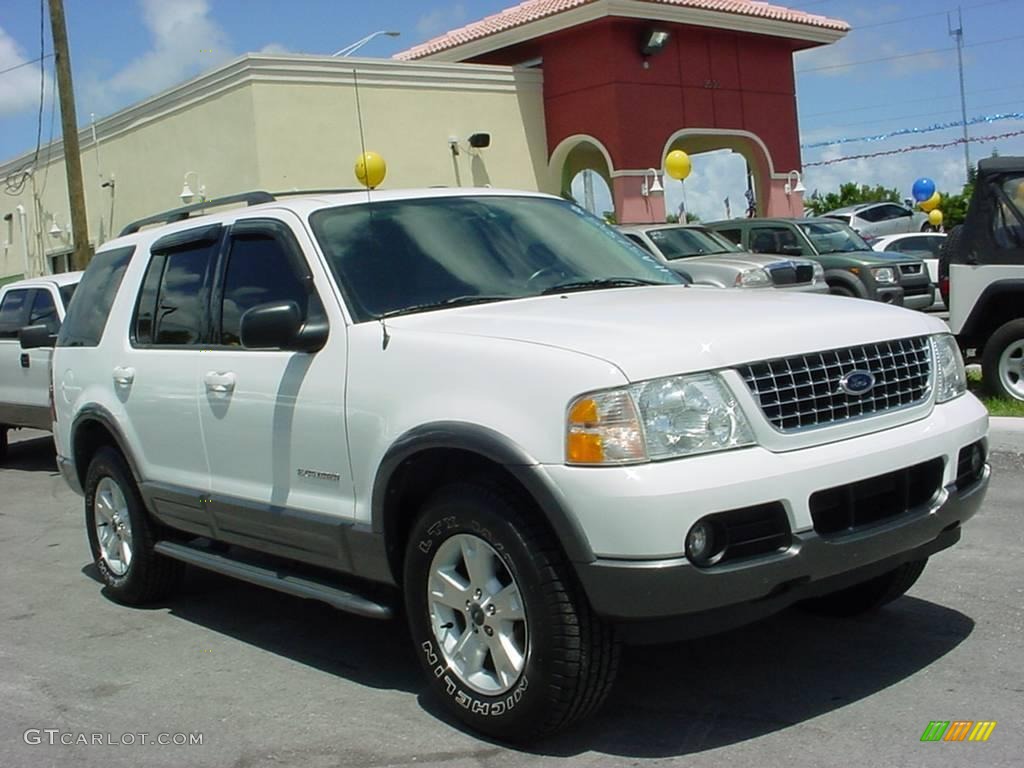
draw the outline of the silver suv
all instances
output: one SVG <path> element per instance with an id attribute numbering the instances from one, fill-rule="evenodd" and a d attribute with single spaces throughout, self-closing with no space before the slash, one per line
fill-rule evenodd
<path id="1" fill-rule="evenodd" d="M 822 266 L 812 260 L 753 253 L 741 249 L 719 234 L 702 226 L 670 224 L 620 225 L 620 230 L 626 237 L 657 258 L 670 268 L 690 277 L 695 284 L 724 288 L 776 288 L 781 290 L 820 293 L 829 293 Z"/>

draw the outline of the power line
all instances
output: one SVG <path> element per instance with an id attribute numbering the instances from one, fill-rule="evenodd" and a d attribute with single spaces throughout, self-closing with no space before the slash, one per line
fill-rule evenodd
<path id="1" fill-rule="evenodd" d="M 45 66 L 40 66 L 40 87 L 39 104 L 37 126 L 37 142 L 33 160 L 33 166 L 37 163 L 41 147 L 45 85 Z M 44 33 L 45 27 L 45 0 L 40 0 L 40 23 L 39 27 L 40 53 L 39 59 L 41 62 L 45 54 L 45 37 Z"/>
<path id="2" fill-rule="evenodd" d="M 4 69 L 0 70 L 0 76 L 18 69 L 44 60 L 53 56 L 53 54 L 51 53 L 33 59 L 22 62 Z"/>
<path id="3" fill-rule="evenodd" d="M 870 110 L 875 110 L 879 109 L 879 105 L 877 101 L 875 103 L 858 107 L 843 108 L 841 109 L 800 115 L 801 120 L 822 116 L 838 114 L 846 114 L 850 112 Z M 942 100 L 955 98 L 955 96 L 930 96 L 916 99 L 901 99 L 900 104 L 909 104 Z M 1000 86 L 989 88 L 973 90 L 969 95 L 973 96 L 977 94 L 986 93 L 1024 87 L 1024 83 L 1020 83 L 1015 85 L 1005 86 Z"/>
<path id="4" fill-rule="evenodd" d="M 948 10 L 935 11 L 927 13 L 910 16 L 864 25 L 855 26 L 852 31 L 856 31 L 884 26 L 947 14 L 958 9 L 946 9 Z M 1008 2 L 1008 0 L 989 0 L 984 2 L 962 6 L 960 8 L 969 10 Z"/>
<path id="5" fill-rule="evenodd" d="M 819 71 L 839 69 L 873 63 L 896 60 L 952 51 L 956 50 L 955 45 L 943 48 L 929 49 L 915 52 L 850 62 L 796 70 L 796 75 Z M 1016 35 L 1008 37 L 981 41 L 962 46 L 968 48 L 984 45 L 990 45 L 1024 39 L 1024 35 Z"/>

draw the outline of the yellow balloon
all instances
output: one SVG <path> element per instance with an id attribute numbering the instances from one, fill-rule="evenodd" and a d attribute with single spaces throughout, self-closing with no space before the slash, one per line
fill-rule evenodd
<path id="1" fill-rule="evenodd" d="M 375 152 L 367 151 L 358 157 L 355 166 L 355 176 L 360 183 L 372 189 L 378 187 L 384 180 L 387 170 L 387 165 L 383 158 Z"/>
<path id="2" fill-rule="evenodd" d="M 692 170 L 691 162 L 687 153 L 681 150 L 674 150 L 668 154 L 665 163 L 665 169 L 669 176 L 677 180 L 683 180 L 689 176 Z"/>
<path id="3" fill-rule="evenodd" d="M 927 212 L 931 211 L 939 206 L 941 202 L 940 192 L 936 191 L 930 198 L 919 203 L 920 208 L 924 211 Z"/>
<path id="4" fill-rule="evenodd" d="M 943 215 L 942 211 L 934 207 L 929 213 L 928 220 L 931 225 L 937 227 L 942 225 L 943 221 Z"/>

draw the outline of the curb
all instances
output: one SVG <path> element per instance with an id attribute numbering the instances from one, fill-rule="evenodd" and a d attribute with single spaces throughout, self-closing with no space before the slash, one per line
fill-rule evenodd
<path id="1" fill-rule="evenodd" d="M 1024 454 L 1024 418 L 1014 417 L 990 417 L 989 445 L 991 451 L 1007 451 Z"/>

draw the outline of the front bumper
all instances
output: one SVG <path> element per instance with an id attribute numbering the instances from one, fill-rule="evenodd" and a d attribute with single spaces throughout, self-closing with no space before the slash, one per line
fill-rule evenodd
<path id="1" fill-rule="evenodd" d="M 835 539 L 825 539 L 810 531 L 794 534 L 792 545 L 784 552 L 717 568 L 699 569 L 682 560 L 643 563 L 602 560 L 578 567 L 578 574 L 595 611 L 610 619 L 631 624 L 624 628 L 625 637 L 635 642 L 674 639 L 719 631 L 767 616 L 800 600 L 824 594 L 867 580 L 909 561 L 925 558 L 958 542 L 961 525 L 977 512 L 985 496 L 991 472 L 986 468 L 983 478 L 973 486 L 958 492 L 954 485 L 946 488 L 939 503 L 929 510 L 908 513 L 870 529 Z"/>
<path id="2" fill-rule="evenodd" d="M 913 285 L 903 284 L 904 291 L 903 304 L 905 308 L 916 310 L 923 310 L 931 308 L 935 300 L 935 292 L 934 287 L 931 283 L 926 281 L 925 283 Z"/>

